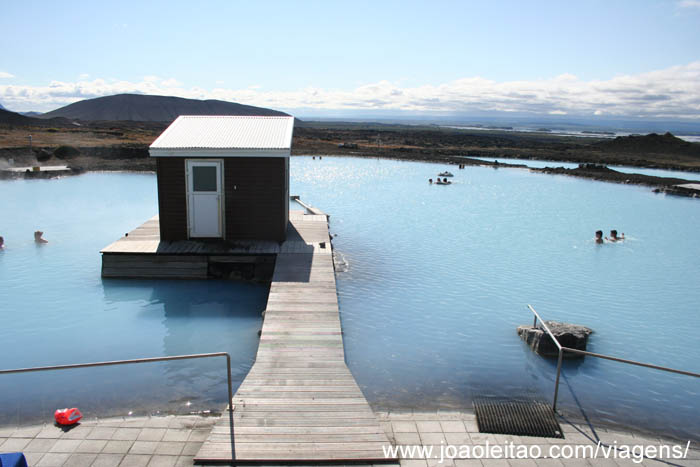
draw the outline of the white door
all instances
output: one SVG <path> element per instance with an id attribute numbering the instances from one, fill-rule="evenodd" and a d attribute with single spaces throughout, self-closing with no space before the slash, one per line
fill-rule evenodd
<path id="1" fill-rule="evenodd" d="M 190 237 L 197 237 L 218 238 L 222 237 L 222 206 L 222 161 L 208 161 L 186 160 L 188 196 L 188 228 Z"/>

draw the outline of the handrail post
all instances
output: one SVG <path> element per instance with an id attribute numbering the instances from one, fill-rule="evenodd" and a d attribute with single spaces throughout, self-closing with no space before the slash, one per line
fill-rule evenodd
<path id="1" fill-rule="evenodd" d="M 556 378 L 555 385 L 553 401 L 552 409 L 554 413 L 556 410 L 558 395 L 560 377 L 562 365 L 563 353 L 563 349 L 560 348 L 558 354 L 558 358 Z"/>
<path id="2" fill-rule="evenodd" d="M 227 372 L 228 394 L 228 401 L 229 411 L 233 411 L 233 400 L 232 384 L 231 361 L 231 356 L 227 353 L 225 354 L 227 366 Z"/>
<path id="3" fill-rule="evenodd" d="M 546 322 L 542 319 L 534 308 L 529 303 L 527 306 L 534 315 L 533 327 L 537 327 L 538 318 L 542 324 L 545 331 L 559 350 L 558 357 L 556 380 L 552 407 L 555 412 L 558 396 L 559 384 L 562 366 L 563 353 L 566 351 L 580 355 L 589 356 L 610 360 L 633 365 L 659 370 L 672 373 L 685 375 L 700 378 L 700 373 L 691 372 L 645 363 L 635 361 L 586 351 L 562 346 L 549 328 Z"/>
<path id="4" fill-rule="evenodd" d="M 234 409 L 233 400 L 232 384 L 231 365 L 231 359 L 230 355 L 226 352 L 227 369 L 228 391 L 228 411 L 230 431 L 230 439 L 231 447 L 232 459 L 236 459 L 235 450 L 234 426 L 233 413 Z"/>
<path id="5" fill-rule="evenodd" d="M 235 441 L 233 437 L 233 383 L 231 377 L 231 356 L 226 352 L 215 352 L 215 353 L 180 355 L 172 355 L 165 357 L 137 358 L 129 360 L 117 360 L 106 362 L 78 363 L 71 365 L 58 365 L 27 368 L 17 368 L 9 370 L 0 370 L 0 375 L 6 375 L 18 373 L 26 373 L 38 371 L 59 370 L 68 370 L 78 368 L 88 368 L 100 366 L 126 365 L 133 363 L 141 363 L 164 362 L 175 360 L 185 360 L 195 358 L 226 357 L 226 381 L 228 385 L 228 410 L 231 427 L 231 455 L 235 460 L 236 456 Z"/>
<path id="6" fill-rule="evenodd" d="M 215 352 L 217 353 L 193 354 L 159 357 L 143 358 L 124 360 L 109 361 L 74 364 L 24 368 L 0 370 L 0 375 L 55 370 L 63 370 L 94 367 L 119 365 L 139 363 L 147 363 L 169 361 L 191 359 L 195 359 L 224 356 L 226 358 L 227 370 L 228 404 L 228 408 L 230 420 L 230 431 L 232 454 L 235 460 L 234 432 L 233 419 L 233 394 L 232 387 L 231 356 L 226 352 Z"/>

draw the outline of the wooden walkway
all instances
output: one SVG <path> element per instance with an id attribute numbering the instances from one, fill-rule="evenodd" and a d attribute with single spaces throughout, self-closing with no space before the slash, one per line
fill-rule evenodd
<path id="1" fill-rule="evenodd" d="M 345 363 L 333 262 L 326 215 L 300 215 L 296 213 L 290 219 L 295 231 L 280 247 L 274 270 L 256 362 L 233 398 L 233 406 L 235 462 L 392 462 L 397 459 L 385 458 L 382 448 L 390 443 Z M 233 461 L 229 417 L 222 417 L 196 456 L 195 463 L 229 463 Z"/>

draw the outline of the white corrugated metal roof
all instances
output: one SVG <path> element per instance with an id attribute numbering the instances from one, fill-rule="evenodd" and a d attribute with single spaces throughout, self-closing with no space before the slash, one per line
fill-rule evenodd
<path id="1" fill-rule="evenodd" d="M 165 150 L 182 149 L 240 149 L 263 150 L 278 150 L 291 148 L 292 134 L 294 121 L 294 117 L 240 116 L 180 116 L 151 144 L 150 149 L 161 149 Z"/>

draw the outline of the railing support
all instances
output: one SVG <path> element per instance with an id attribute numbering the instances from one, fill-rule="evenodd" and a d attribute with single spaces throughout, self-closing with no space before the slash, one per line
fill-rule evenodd
<path id="1" fill-rule="evenodd" d="M 230 431 L 232 455 L 235 460 L 235 448 L 233 418 L 233 398 L 232 385 L 231 358 L 229 354 L 225 352 L 195 354 L 134 359 L 84 363 L 78 364 L 60 365 L 24 368 L 4 370 L 0 370 L 0 375 L 56 370 L 62 370 L 105 366 L 109 366 L 129 364 L 194 359 L 217 357 L 226 357 L 228 396 L 228 408 L 230 423 Z"/>
<path id="2" fill-rule="evenodd" d="M 556 378 L 555 385 L 552 409 L 555 413 L 556 409 L 558 396 L 560 378 L 562 365 L 563 355 L 563 350 L 564 349 L 560 348 L 558 354 L 558 358 Z"/>
<path id="3" fill-rule="evenodd" d="M 558 396 L 559 384 L 562 367 L 563 352 L 569 352 L 586 356 L 590 356 L 643 367 L 694 377 L 700 378 L 700 374 L 692 372 L 670 368 L 652 364 L 644 363 L 596 353 L 589 352 L 562 346 L 544 321 L 530 304 L 526 305 L 534 315 L 533 327 L 537 327 L 538 320 L 541 322 L 544 329 L 548 334 L 558 349 L 558 359 L 553 401 L 552 410 L 556 411 Z"/>
<path id="4" fill-rule="evenodd" d="M 227 375 L 228 397 L 228 409 L 231 413 L 234 409 L 233 402 L 232 382 L 231 363 L 231 358 L 228 353 L 224 353 L 226 358 L 227 370 Z"/>

